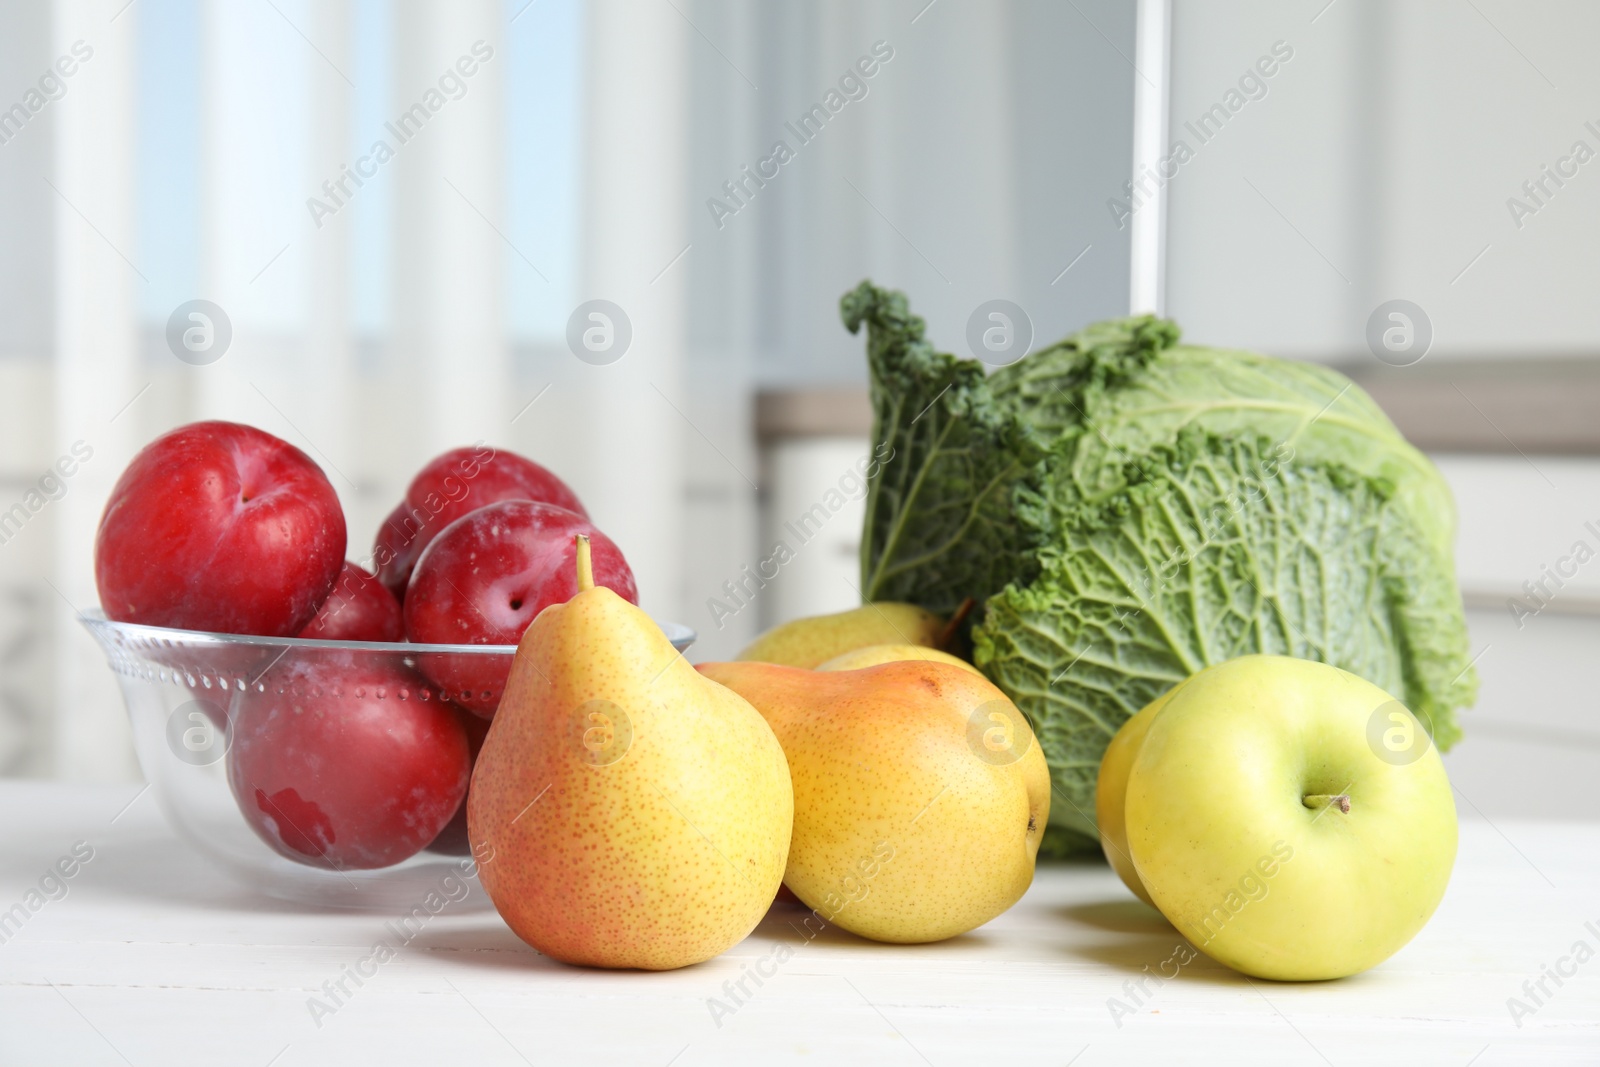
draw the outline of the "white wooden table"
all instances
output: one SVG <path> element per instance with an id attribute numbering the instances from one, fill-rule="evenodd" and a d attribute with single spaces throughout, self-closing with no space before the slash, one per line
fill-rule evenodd
<path id="1" fill-rule="evenodd" d="M 905 1064 L 1350 1064 L 1600 1064 L 1600 955 L 1584 963 L 1517 1027 L 1506 1002 L 1583 941 L 1600 954 L 1600 824 L 1465 821 L 1455 879 L 1438 914 L 1412 945 L 1369 974 L 1333 983 L 1290 985 L 1248 981 L 1200 957 L 1171 981 L 1150 980 L 1180 941 L 1174 931 L 1097 863 L 1046 867 L 1019 906 L 979 931 L 945 943 L 916 947 L 880 946 L 831 930 L 806 943 L 799 931 L 800 909 L 778 905 L 749 939 L 716 961 L 670 974 L 614 973 L 566 968 L 518 942 L 492 911 L 440 915 L 360 987 L 332 1014 L 315 1020 L 307 1002 L 372 950 L 386 915 L 300 911 L 230 882 L 171 836 L 148 793 L 128 805 L 136 790 L 0 782 L 0 910 L 19 902 L 80 839 L 95 855 L 0 945 L 0 1064 L 202 1065 L 628 1063 L 652 1067 L 783 1062 Z M 735 1003 L 726 986 L 758 964 L 772 975 Z M 1114 1018 L 1112 998 L 1135 1010 Z M 713 1014 L 711 997 L 732 1009 Z"/>

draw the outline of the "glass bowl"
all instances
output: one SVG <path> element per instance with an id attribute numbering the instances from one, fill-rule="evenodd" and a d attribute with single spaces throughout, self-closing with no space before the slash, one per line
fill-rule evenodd
<path id="1" fill-rule="evenodd" d="M 271 752 L 285 722 L 316 723 L 331 736 L 348 736 L 379 722 L 405 722 L 407 730 L 432 729 L 452 748 L 450 717 L 479 739 L 486 723 L 455 703 L 464 698 L 481 707 L 497 700 L 516 646 L 350 642 L 208 633 L 113 622 L 96 609 L 79 617 L 104 650 L 129 712 L 138 760 L 170 825 L 207 859 L 252 888 L 281 899 L 318 906 L 404 911 L 432 894 L 448 894 L 473 873 L 461 809 L 421 852 L 403 833 L 429 833 L 448 801 L 435 801 L 431 823 L 402 808 L 384 826 L 407 827 L 384 848 L 352 858 L 349 838 L 332 846 L 331 823 L 291 790 L 268 795 L 250 784 L 250 753 Z M 349 766 L 321 767 L 318 780 L 371 810 L 362 796 L 364 761 L 349 753 L 338 754 Z M 695 640 L 693 629 L 668 622 L 661 629 L 680 652 Z M 441 689 L 427 675 L 481 680 L 471 692 Z M 310 737 L 296 736 L 295 760 L 317 759 Z M 486 894 L 466 893 L 457 908 L 488 907 Z M 305 719 L 280 718 L 310 709 Z M 298 807 L 275 803 L 287 794 Z"/>

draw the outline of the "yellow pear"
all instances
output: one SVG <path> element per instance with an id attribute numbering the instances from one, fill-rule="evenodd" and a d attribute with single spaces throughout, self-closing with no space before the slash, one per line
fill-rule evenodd
<path id="1" fill-rule="evenodd" d="M 932 647 L 937 644 L 946 624 L 940 617 L 916 605 L 894 602 L 876 602 L 843 612 L 797 619 L 772 628 L 760 636 L 738 655 L 737 660 L 765 662 L 812 669 L 838 655 L 864 646 L 891 642 Z"/>
<path id="2" fill-rule="evenodd" d="M 1108 745 L 1100 763 L 1096 785 L 1095 816 L 1103 851 L 1112 868 L 1131 891 L 1146 903 L 1155 906 L 1136 869 L 1129 849 L 1125 809 L 1129 772 L 1154 719 L 1179 687 L 1174 687 L 1151 702 L 1143 709 L 1126 720 Z"/>
<path id="3" fill-rule="evenodd" d="M 825 671 L 856 670 L 891 662 L 906 661 L 927 661 L 947 663 L 983 676 L 976 667 L 959 657 L 932 647 L 907 644 L 877 644 L 861 647 L 834 657 L 819 665 L 816 669 Z"/>
<path id="4" fill-rule="evenodd" d="M 594 586 L 587 538 L 577 537 L 578 594 L 539 613 L 521 640 L 504 694 L 475 767 L 468 800 L 468 830 L 482 885 L 513 931 L 542 953 L 572 964 L 657 970 L 684 966 L 712 958 L 742 940 L 766 913 L 785 869 L 793 818 L 792 793 L 785 756 L 767 723 L 743 698 L 694 671 L 647 615 L 607 588 Z"/>
<path id="5" fill-rule="evenodd" d="M 1048 817 L 1050 786 L 1046 762 L 1024 717 L 998 689 L 970 671 L 939 662 L 900 661 L 854 671 L 823 672 L 750 662 L 701 664 L 700 671 L 746 697 L 770 722 L 788 758 L 794 789 L 794 832 L 784 882 L 821 920 L 879 941 L 911 943 L 942 940 L 980 926 L 1016 903 L 1032 881 L 1035 856 Z"/>

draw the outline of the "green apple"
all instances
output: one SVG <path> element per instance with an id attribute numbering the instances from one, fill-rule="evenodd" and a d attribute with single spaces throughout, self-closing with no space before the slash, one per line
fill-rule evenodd
<path id="1" fill-rule="evenodd" d="M 1154 902 L 1140 879 L 1129 852 L 1125 816 L 1125 801 L 1129 771 L 1142 745 L 1151 722 L 1176 690 L 1176 686 L 1155 699 L 1138 713 L 1126 720 L 1108 745 L 1100 763 L 1096 785 L 1096 820 L 1103 851 L 1110 865 L 1129 889 L 1146 903 L 1154 906 Z"/>
<path id="2" fill-rule="evenodd" d="M 1451 788 L 1428 734 L 1407 709 L 1382 689 L 1332 666 L 1285 657 L 1253 655 L 1209 667 L 1185 681 L 1153 718 L 1128 774 L 1125 815 L 1129 850 L 1140 880 L 1159 909 L 1199 950 L 1245 974 L 1280 980 L 1318 980 L 1347 976 L 1374 966 L 1404 946 L 1430 918 L 1445 891 L 1457 849 L 1457 823 Z"/>

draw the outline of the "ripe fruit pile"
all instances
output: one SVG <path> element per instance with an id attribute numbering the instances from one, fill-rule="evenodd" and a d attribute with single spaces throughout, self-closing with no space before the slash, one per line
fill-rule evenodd
<path id="1" fill-rule="evenodd" d="M 424 466 L 379 531 L 366 566 L 346 561 L 347 528 L 337 495 L 321 469 L 302 451 L 260 429 L 212 420 L 172 430 L 141 450 L 113 487 L 95 544 L 95 573 L 103 610 L 114 621 L 208 632 L 337 641 L 515 645 L 540 610 L 574 593 L 575 533 L 587 536 L 595 546 L 597 580 L 630 603 L 638 600 L 634 579 L 619 549 L 590 523 L 578 497 L 554 474 L 530 460 L 481 445 L 449 451 Z M 427 847 L 465 853 L 464 799 L 473 761 L 504 684 L 511 656 L 435 653 L 408 655 L 299 645 L 286 655 L 258 663 L 227 711 L 229 781 L 246 820 L 273 849 L 296 861 L 340 870 L 392 865 Z"/>
<path id="2" fill-rule="evenodd" d="M 96 540 L 96 577 L 110 619 L 193 630 L 303 638 L 243 671 L 251 643 L 228 646 L 229 670 L 251 675 L 229 691 L 227 777 L 244 818 L 273 849 L 298 862 L 341 870 L 389 867 L 425 849 L 473 857 L 483 886 L 513 931 L 551 958 L 593 966 L 665 969 L 708 960 L 748 936 L 784 885 L 810 912 L 798 927 L 808 940 L 830 924 L 880 942 L 915 943 L 954 937 L 998 917 L 1027 891 L 1051 807 L 1051 780 L 1039 739 L 1015 703 L 968 662 L 944 650 L 963 621 L 887 601 L 785 624 L 761 636 L 734 662 L 690 665 L 640 609 L 629 565 L 554 474 L 523 458 L 481 447 L 449 451 L 424 467 L 377 535 L 370 570 L 344 560 L 346 524 L 329 481 L 301 451 L 252 427 L 208 421 L 176 430 L 143 449 L 115 486 Z M 1331 665 L 1251 654 L 1198 671 L 1127 720 L 1104 752 L 1095 807 L 1106 854 L 1123 881 L 1208 955 L 1247 974 L 1290 981 L 1350 975 L 1384 960 L 1420 930 L 1443 896 L 1456 848 L 1451 789 L 1425 727 L 1383 690 Z M 441 644 L 515 645 L 515 656 L 440 650 Z"/>
<path id="3" fill-rule="evenodd" d="M 737 662 L 688 665 L 643 613 L 592 581 L 587 544 L 580 547 L 576 596 L 539 616 L 526 633 L 468 793 L 468 831 L 481 882 L 512 929 L 547 956 L 582 965 L 660 969 L 701 962 L 743 940 L 766 912 L 782 882 L 811 913 L 799 922 L 809 940 L 831 924 L 878 941 L 909 943 L 946 939 L 986 923 L 1015 903 L 1029 886 L 1050 800 L 1046 762 L 1026 721 L 1003 694 L 968 665 L 931 647 L 947 633 L 949 623 L 909 604 L 875 604 L 838 615 L 793 621 L 763 636 Z"/>

